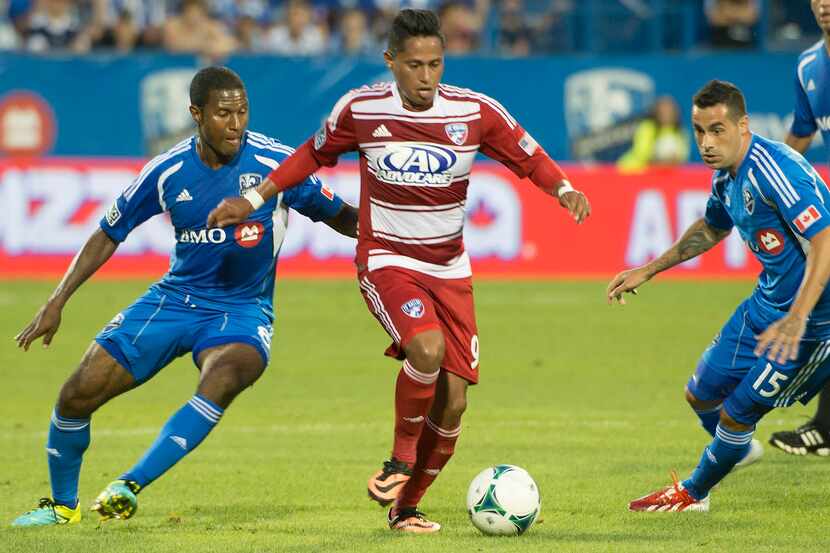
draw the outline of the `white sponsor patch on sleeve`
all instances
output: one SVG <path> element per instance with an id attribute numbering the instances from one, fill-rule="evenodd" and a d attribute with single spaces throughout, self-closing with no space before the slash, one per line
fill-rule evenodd
<path id="1" fill-rule="evenodd" d="M 538 144 L 528 132 L 525 132 L 521 138 L 518 143 L 521 148 L 526 152 L 528 156 L 532 156 L 536 151 L 538 147 Z"/>
<path id="2" fill-rule="evenodd" d="M 810 205 L 799 214 L 792 222 L 800 232 L 804 232 L 817 221 L 821 219 L 821 214 L 814 205 Z"/>
<path id="3" fill-rule="evenodd" d="M 118 221 L 121 217 L 121 213 L 119 209 L 118 210 L 117 199 L 109 209 L 106 213 L 106 220 L 109 226 L 114 226 Z"/>
<path id="4" fill-rule="evenodd" d="M 315 150 L 319 150 L 326 142 L 326 134 L 327 132 L 325 124 L 314 134 L 314 146 Z"/>

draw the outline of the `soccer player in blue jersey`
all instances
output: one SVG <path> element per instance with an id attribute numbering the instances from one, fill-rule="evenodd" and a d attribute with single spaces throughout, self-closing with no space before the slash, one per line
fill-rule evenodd
<path id="1" fill-rule="evenodd" d="M 79 522 L 81 515 L 78 498 L 78 483 L 83 453 L 90 443 L 90 416 L 108 400 L 147 381 L 177 357 L 189 352 L 201 373 L 195 395 L 173 414 L 142 458 L 100 494 L 91 508 L 103 518 L 130 518 L 137 508 L 136 495 L 199 445 L 212 430 L 235 397 L 259 378 L 268 363 L 273 323 L 272 304 L 276 259 L 285 234 L 289 207 L 315 221 L 322 221 L 344 235 L 356 237 L 357 211 L 327 189 L 313 176 L 258 208 L 245 222 L 230 227 L 206 229 L 207 213 L 227 195 L 240 195 L 258 184 L 294 150 L 266 136 L 246 130 L 250 108 L 241 78 L 227 68 L 209 67 L 197 72 L 190 85 L 191 112 L 199 133 L 150 161 L 131 185 L 122 192 L 73 261 L 54 293 L 16 340 L 26 350 L 40 336 L 48 347 L 59 328 L 63 307 L 75 290 L 104 264 L 133 229 L 157 213 L 168 212 L 177 237 L 169 271 L 146 294 L 116 316 L 98 334 L 75 371 L 63 385 L 52 413 L 46 448 L 53 496 L 41 500 L 38 507 L 14 520 L 15 526 L 39 526 Z"/>
<path id="2" fill-rule="evenodd" d="M 814 15 L 823 35 L 823 39 L 803 52 L 799 57 L 795 77 L 795 101 L 794 119 L 785 143 L 800 153 L 805 153 L 810 146 L 817 131 L 821 132 L 826 151 L 830 157 L 830 49 L 830 0 L 812 0 L 811 4 Z M 769 441 L 774 446 L 788 453 L 798 455 L 814 454 L 824 456 L 830 456 L 830 383 L 827 383 L 819 395 L 817 411 L 811 420 L 792 431 L 780 431 L 772 434 Z"/>
<path id="3" fill-rule="evenodd" d="M 705 352 L 686 388 L 686 398 L 713 439 L 689 478 L 666 487 L 629 503 L 630 511 L 709 511 L 709 491 L 739 463 L 752 461 L 752 438 L 757 422 L 772 409 L 810 400 L 830 377 L 830 291 L 825 290 L 830 272 L 830 191 L 811 165 L 793 149 L 750 132 L 744 97 L 733 84 L 712 80 L 694 96 L 692 116 L 696 140 L 704 163 L 715 170 L 705 216 L 692 224 L 674 246 L 650 263 L 618 274 L 607 287 L 607 301 L 624 303 L 623 294 L 634 291 L 658 273 L 708 251 L 736 228 L 763 268 L 753 294 L 741 304 Z"/>

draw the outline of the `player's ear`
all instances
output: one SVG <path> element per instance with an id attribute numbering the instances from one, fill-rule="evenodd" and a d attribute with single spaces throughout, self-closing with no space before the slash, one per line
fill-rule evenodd
<path id="1" fill-rule="evenodd" d="M 391 72 L 393 68 L 394 59 L 394 55 L 388 50 L 387 49 L 384 53 L 384 60 L 387 67 Z"/>
<path id="2" fill-rule="evenodd" d="M 749 132 L 749 117 L 748 115 L 744 115 L 739 119 L 738 124 L 739 128 L 742 133 L 746 133 Z"/>
<path id="3" fill-rule="evenodd" d="M 201 109 L 194 105 L 190 105 L 189 108 L 192 118 L 197 125 L 197 126 L 201 124 L 202 116 Z"/>

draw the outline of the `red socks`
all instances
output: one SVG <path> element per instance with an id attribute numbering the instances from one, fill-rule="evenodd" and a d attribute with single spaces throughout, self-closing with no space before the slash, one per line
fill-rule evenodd
<path id="1" fill-rule="evenodd" d="M 424 421 L 434 399 L 436 383 L 439 373 L 438 369 L 432 374 L 419 373 L 406 359 L 396 381 L 395 406 L 395 435 L 392 456 L 410 466 L 414 465 L 416 458 L 417 445 L 424 426 Z"/>
<path id="2" fill-rule="evenodd" d="M 396 506 L 401 507 L 416 507 L 427 490 L 453 455 L 456 442 L 461 431 L 461 426 L 449 430 L 440 428 L 431 419 L 427 418 L 417 446 L 417 462 L 413 469 L 413 475 L 405 485 L 397 501 Z"/>

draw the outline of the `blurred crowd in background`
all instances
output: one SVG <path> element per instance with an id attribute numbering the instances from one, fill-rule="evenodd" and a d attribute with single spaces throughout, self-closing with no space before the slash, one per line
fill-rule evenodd
<path id="1" fill-rule="evenodd" d="M 447 40 L 447 51 L 454 55 L 474 54 L 504 56 L 554 55 L 558 53 L 594 53 L 686 50 L 699 48 L 798 49 L 819 37 L 808 0 L 238 0 L 0 0 L 0 49 L 41 53 L 60 51 L 83 53 L 95 50 L 130 51 L 140 49 L 195 53 L 217 59 L 233 53 L 255 52 L 284 56 L 351 55 L 377 55 L 382 52 L 389 23 L 401 7 L 431 8 L 439 13 Z"/>

